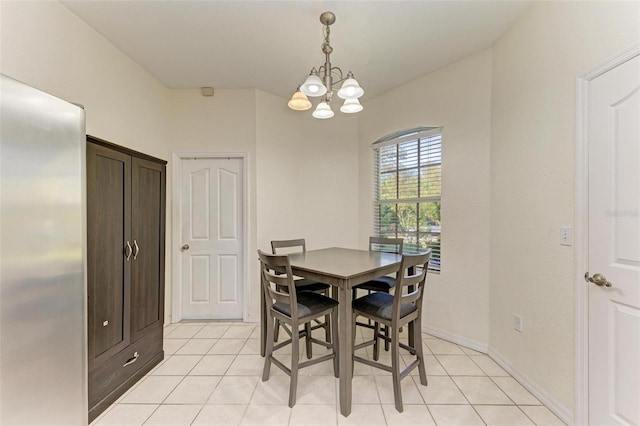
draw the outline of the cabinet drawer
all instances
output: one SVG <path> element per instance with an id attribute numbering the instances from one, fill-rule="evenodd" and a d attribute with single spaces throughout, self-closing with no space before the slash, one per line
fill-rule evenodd
<path id="1" fill-rule="evenodd" d="M 93 407 L 99 403 L 108 396 L 114 400 L 122 394 L 142 376 L 137 377 L 131 382 L 119 389 L 121 385 L 134 376 L 140 370 L 148 371 L 163 358 L 162 347 L 163 342 L 162 335 L 162 327 L 158 327 L 139 340 L 133 343 L 109 359 L 98 365 L 89 373 L 89 407 Z M 115 395 L 110 395 L 113 391 L 117 391 Z M 152 365 L 148 365 L 151 361 L 155 361 Z"/>

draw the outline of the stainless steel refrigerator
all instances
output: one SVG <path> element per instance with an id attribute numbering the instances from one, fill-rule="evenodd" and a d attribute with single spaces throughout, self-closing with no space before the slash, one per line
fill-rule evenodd
<path id="1" fill-rule="evenodd" d="M 85 120 L 83 108 L 59 99 L 0 74 L 0 425 L 87 425 L 86 239 L 85 154 Z"/>

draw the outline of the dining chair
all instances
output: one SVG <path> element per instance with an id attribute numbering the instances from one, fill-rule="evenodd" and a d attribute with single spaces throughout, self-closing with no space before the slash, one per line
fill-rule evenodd
<path id="1" fill-rule="evenodd" d="M 353 300 L 357 300 L 357 290 L 367 290 L 368 295 L 375 291 L 379 291 L 389 293 L 393 289 L 396 284 L 396 277 L 392 276 L 382 276 L 361 284 L 354 286 L 352 290 L 353 292 L 352 296 Z M 389 253 L 402 254 L 403 250 L 403 238 L 369 237 L 369 250 Z M 372 324 L 357 323 L 358 326 L 369 328 L 373 328 Z M 385 339 L 385 350 L 389 351 L 389 340 Z M 388 331 L 385 327 L 384 332 L 388 337 Z M 378 355 L 376 352 L 375 360 L 378 361 Z"/>
<path id="2" fill-rule="evenodd" d="M 431 254 L 431 248 L 424 253 L 413 255 L 403 255 L 393 296 L 384 292 L 375 292 L 352 301 L 353 317 L 352 323 L 354 339 L 354 349 L 353 360 L 390 372 L 392 376 L 396 410 L 402 413 L 403 409 L 400 381 L 417 367 L 419 371 L 420 383 L 427 386 L 421 335 L 421 321 L 422 305 L 428 264 Z M 391 366 L 355 355 L 355 350 L 374 345 L 374 352 L 378 350 L 378 339 L 387 339 L 380 331 L 379 324 L 384 325 L 390 329 L 391 357 Z M 374 339 L 355 345 L 356 316 L 362 316 L 374 321 Z M 400 342 L 400 327 L 413 323 L 413 347 Z M 400 372 L 400 351 L 401 347 L 417 358 Z"/>
<path id="3" fill-rule="evenodd" d="M 333 360 L 334 374 L 338 378 L 338 336 L 337 327 L 333 327 L 331 343 L 307 336 L 312 342 L 331 349 L 331 353 L 300 363 L 299 335 L 294 332 L 289 340 L 274 345 L 274 335 L 278 322 L 289 325 L 292 331 L 298 330 L 300 325 L 308 323 L 314 319 L 327 315 L 331 315 L 333 323 L 337 325 L 338 301 L 314 292 L 295 292 L 295 283 L 290 264 L 289 259 L 286 255 L 271 255 L 258 250 L 259 257 L 261 264 L 261 280 L 265 297 L 267 317 L 267 332 L 264 367 L 261 381 L 267 381 L 269 377 L 271 364 L 274 364 L 290 376 L 289 407 L 294 407 L 296 400 L 298 370 L 331 359 Z M 273 356 L 273 352 L 290 344 L 292 345 L 291 356 L 291 368 L 286 367 L 282 362 Z"/>
<path id="4" fill-rule="evenodd" d="M 271 240 L 272 254 L 306 253 L 306 242 L 303 237 L 302 239 L 280 240 Z M 306 340 L 306 346 L 307 358 L 312 359 L 312 348 L 310 339 L 312 331 L 320 328 L 324 329 L 326 342 L 331 342 L 331 322 L 330 315 L 326 315 L 323 322 L 315 320 L 316 325 L 309 324 L 305 324 L 305 329 L 308 336 Z M 330 285 L 303 278 L 295 278 L 295 287 L 297 292 L 310 291 L 319 293 L 329 297 Z M 275 342 L 279 339 L 279 331 L 280 327 L 277 326 L 274 335 Z"/>

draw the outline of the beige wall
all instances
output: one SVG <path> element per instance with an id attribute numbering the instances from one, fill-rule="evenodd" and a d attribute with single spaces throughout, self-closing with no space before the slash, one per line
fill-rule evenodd
<path id="1" fill-rule="evenodd" d="M 310 249 L 336 246 L 347 247 L 358 247 L 358 197 L 359 186 L 358 171 L 358 117 L 336 111 L 336 116 L 329 120 L 319 120 L 311 117 L 309 110 L 303 115 L 303 129 L 298 139 L 303 149 L 301 161 L 302 175 L 302 189 L 301 196 L 304 220 L 303 224 Z M 335 104 L 334 111 L 339 108 Z"/>
<path id="2" fill-rule="evenodd" d="M 167 120 L 168 116 L 168 91 L 163 85 L 58 2 L 21 2 L 1 1 L 0 72 L 67 101 L 82 104 L 85 108 L 87 133 L 168 160 Z"/>
<path id="3" fill-rule="evenodd" d="M 574 212 L 574 162 L 576 99 L 576 78 L 611 55 L 640 40 L 639 2 L 538 2 L 494 45 L 492 90 L 491 179 L 491 250 L 490 345 L 493 356 L 509 364 L 526 380 L 566 419 L 570 419 L 574 401 L 574 249 L 559 245 L 561 226 L 572 225 Z M 518 333 L 513 329 L 512 314 L 523 315 L 524 333 Z"/>
<path id="4" fill-rule="evenodd" d="M 371 144 L 379 138 L 394 131 L 421 126 L 443 126 L 442 207 L 442 270 L 440 274 L 430 274 L 423 321 L 425 329 L 444 337 L 452 338 L 482 350 L 486 350 L 489 336 L 489 153 L 491 86 L 491 50 L 486 50 L 365 102 L 359 123 L 360 127 L 360 221 L 359 236 L 360 244 L 363 248 L 372 230 L 373 213 L 372 209 L 373 155 Z"/>
<path id="5" fill-rule="evenodd" d="M 337 114 L 332 120 L 322 121 L 311 118 L 311 112 L 296 112 L 287 108 L 285 100 L 257 90 L 257 121 L 258 193 L 259 227 L 258 244 L 261 249 L 270 250 L 269 242 L 274 239 L 305 238 L 308 249 L 336 246 L 354 247 L 358 245 L 357 236 L 358 206 L 356 196 L 358 189 L 358 146 L 356 117 Z"/>
<path id="6" fill-rule="evenodd" d="M 250 290 L 258 288 L 257 269 L 255 254 L 257 230 L 256 189 L 256 102 L 257 94 L 255 89 L 224 90 L 216 89 L 213 97 L 203 97 L 199 90 L 169 90 L 170 112 L 170 151 L 178 153 L 196 152 L 201 153 L 240 153 L 245 155 L 247 182 L 247 201 L 248 223 L 245 224 L 248 244 L 244 285 Z M 166 302 L 166 322 L 174 321 L 172 306 L 172 296 L 180 289 L 174 288 L 175 276 L 167 283 Z M 244 317 L 250 320 L 257 321 L 259 313 L 259 300 L 254 291 L 249 291 L 249 308 Z M 167 244 L 176 249 L 183 244 L 180 240 L 172 245 L 168 239 Z M 169 263 L 174 259 L 171 250 L 167 250 Z M 173 168 L 168 176 L 174 179 Z M 167 194 L 172 199 L 174 194 Z M 175 209 L 175 204 L 169 207 Z"/>

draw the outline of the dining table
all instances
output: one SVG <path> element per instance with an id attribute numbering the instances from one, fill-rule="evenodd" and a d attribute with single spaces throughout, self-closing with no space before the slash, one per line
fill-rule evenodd
<path id="1" fill-rule="evenodd" d="M 375 278 L 397 272 L 403 256 L 394 253 L 390 253 L 337 247 L 333 247 L 290 254 L 288 255 L 293 275 L 328 284 L 332 286 L 333 294 L 339 301 L 338 329 L 339 333 L 338 355 L 339 361 L 339 389 L 340 411 L 343 416 L 347 416 L 351 413 L 352 399 L 352 361 L 353 341 L 352 318 L 352 291 L 353 287 Z M 261 322 L 261 353 L 264 357 L 265 350 L 267 325 L 263 291 L 262 293 Z"/>

